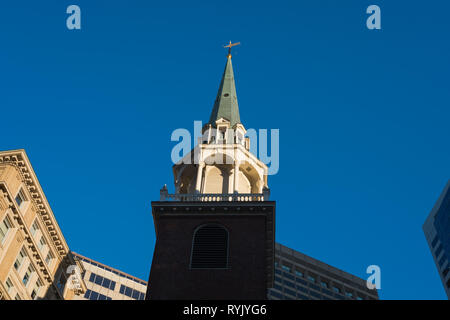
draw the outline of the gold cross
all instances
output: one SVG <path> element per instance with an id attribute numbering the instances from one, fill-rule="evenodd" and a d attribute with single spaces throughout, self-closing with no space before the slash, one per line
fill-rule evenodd
<path id="1" fill-rule="evenodd" d="M 224 46 L 224 48 L 228 48 L 228 56 L 232 57 L 231 56 L 231 48 L 234 46 L 240 45 L 240 42 L 234 43 L 233 44 L 230 40 L 229 43 L 229 44 Z"/>

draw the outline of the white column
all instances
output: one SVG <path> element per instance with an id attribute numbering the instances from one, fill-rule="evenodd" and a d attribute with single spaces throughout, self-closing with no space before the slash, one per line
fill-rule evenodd
<path id="1" fill-rule="evenodd" d="M 234 193 L 238 193 L 238 189 L 239 167 L 239 161 L 235 161 L 234 164 Z"/>
<path id="2" fill-rule="evenodd" d="M 205 165 L 205 163 L 203 162 L 201 162 L 198 164 L 198 168 L 196 182 L 196 187 L 195 189 L 196 193 L 200 193 L 200 191 L 202 176 L 203 169 Z"/>

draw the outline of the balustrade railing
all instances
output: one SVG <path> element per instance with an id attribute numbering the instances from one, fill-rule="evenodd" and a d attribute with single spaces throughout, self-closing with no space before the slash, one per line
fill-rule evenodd
<path id="1" fill-rule="evenodd" d="M 160 201 L 201 201 L 205 202 L 224 201 L 269 201 L 269 193 L 267 192 L 252 194 L 237 193 L 233 194 L 173 194 L 169 194 L 162 188 L 160 195 Z"/>

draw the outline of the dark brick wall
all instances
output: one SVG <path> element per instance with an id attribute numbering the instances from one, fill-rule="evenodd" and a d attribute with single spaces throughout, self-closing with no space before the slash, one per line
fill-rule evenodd
<path id="1" fill-rule="evenodd" d="M 238 215 L 231 211 L 226 213 L 210 213 L 204 207 L 201 216 L 193 212 L 172 214 L 172 212 L 154 213 L 155 225 L 157 232 L 157 238 L 149 281 L 147 298 L 152 299 L 266 299 L 267 287 L 267 254 L 267 241 L 273 241 L 267 237 L 267 217 L 273 213 L 257 214 L 246 214 L 241 207 Z M 190 269 L 190 258 L 192 247 L 192 239 L 194 231 L 197 227 L 206 223 L 218 223 L 226 227 L 229 233 L 229 267 L 225 269 Z"/>

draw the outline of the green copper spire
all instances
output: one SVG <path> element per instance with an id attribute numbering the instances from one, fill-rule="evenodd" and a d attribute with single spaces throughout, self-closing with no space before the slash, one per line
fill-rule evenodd
<path id="1" fill-rule="evenodd" d="M 227 57 L 227 61 L 217 95 L 211 115 L 209 123 L 214 125 L 216 120 L 223 118 L 229 121 L 232 128 L 235 124 L 240 123 L 240 118 L 234 76 L 231 59 L 231 54 L 229 53 Z"/>

